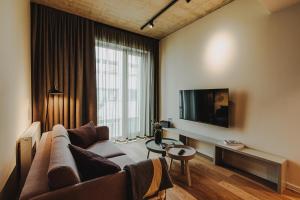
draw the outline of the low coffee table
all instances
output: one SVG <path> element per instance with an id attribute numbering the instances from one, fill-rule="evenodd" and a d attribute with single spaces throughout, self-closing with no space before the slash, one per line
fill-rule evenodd
<path id="1" fill-rule="evenodd" d="M 150 152 L 150 151 L 156 153 L 162 154 L 163 157 L 167 156 L 166 155 L 166 149 L 168 146 L 169 145 L 182 145 L 184 144 L 180 141 L 174 139 L 168 138 L 162 138 L 162 143 L 160 144 L 156 144 L 154 139 L 147 140 L 145 144 L 147 149 L 148 149 L 147 159 L 149 158 Z M 166 145 L 165 146 L 165 148 L 163 148 L 162 144 Z"/>
<path id="2" fill-rule="evenodd" d="M 190 171 L 188 161 L 194 158 L 196 153 L 196 150 L 192 147 L 191 147 L 184 145 L 177 145 L 173 146 L 167 147 L 166 152 L 168 157 L 172 158 L 171 159 L 169 170 L 171 170 L 172 162 L 173 164 L 173 159 L 181 161 L 181 173 L 184 174 L 184 170 L 186 172 L 187 182 L 188 182 L 188 186 L 191 186 L 191 182 Z M 182 155 L 179 155 L 178 152 L 182 149 L 186 150 L 185 151 Z"/>

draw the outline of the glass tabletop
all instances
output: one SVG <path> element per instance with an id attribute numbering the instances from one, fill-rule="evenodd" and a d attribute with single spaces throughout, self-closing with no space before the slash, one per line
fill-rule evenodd
<path id="1" fill-rule="evenodd" d="M 161 144 L 156 144 L 154 139 L 152 139 L 148 140 L 145 144 L 148 150 L 158 153 L 162 153 L 165 152 L 165 148 L 169 145 L 183 145 L 183 143 L 182 142 L 175 139 L 167 138 L 163 138 Z"/>

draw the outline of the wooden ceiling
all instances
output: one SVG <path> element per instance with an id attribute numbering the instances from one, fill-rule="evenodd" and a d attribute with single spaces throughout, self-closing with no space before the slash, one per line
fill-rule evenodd
<path id="1" fill-rule="evenodd" d="M 143 30 L 139 28 L 172 0 L 32 0 L 32 2 L 38 3 L 84 17 L 109 25 L 154 38 L 160 39 L 174 32 L 217 9 L 229 3 L 234 0 L 191 0 L 190 3 L 186 3 L 186 0 L 180 0 L 174 5 L 160 16 L 154 21 L 154 28 L 151 29 L 147 27 Z"/>

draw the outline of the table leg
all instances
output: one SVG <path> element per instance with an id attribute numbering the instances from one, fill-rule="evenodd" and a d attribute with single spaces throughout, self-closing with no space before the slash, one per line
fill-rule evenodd
<path id="1" fill-rule="evenodd" d="M 185 174 L 184 170 L 185 168 L 185 164 L 183 160 L 181 162 L 181 174 L 184 175 Z"/>
<path id="2" fill-rule="evenodd" d="M 173 163 L 173 159 L 171 159 L 169 169 L 170 172 L 172 164 Z"/>
<path id="3" fill-rule="evenodd" d="M 148 150 L 147 159 L 149 159 L 150 151 L 151 150 Z"/>
<path id="4" fill-rule="evenodd" d="M 188 185 L 190 188 L 191 184 L 190 170 L 189 167 L 188 160 L 186 160 L 185 163 L 186 173 Z"/>

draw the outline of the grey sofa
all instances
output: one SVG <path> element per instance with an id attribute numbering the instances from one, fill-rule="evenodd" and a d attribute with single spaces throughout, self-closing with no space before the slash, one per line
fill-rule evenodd
<path id="1" fill-rule="evenodd" d="M 20 198 L 22 200 L 34 199 L 35 200 L 48 200 L 53 199 L 58 200 L 62 199 L 66 200 L 70 199 L 75 200 L 89 199 L 90 200 L 98 199 L 107 200 L 126 200 L 127 198 L 128 184 L 126 174 L 123 170 L 115 174 L 101 177 L 83 182 L 81 180 L 73 157 L 69 150 L 68 145 L 70 142 L 67 131 L 62 125 L 57 125 L 52 129 L 54 130 L 43 134 L 24 186 L 21 193 Z M 122 170 L 125 165 L 134 164 L 134 161 L 121 151 L 118 147 L 108 140 L 109 136 L 108 129 L 104 127 L 96 127 L 97 132 L 100 136 L 99 141 L 88 148 L 91 151 L 109 159 L 120 166 Z M 49 177 L 51 180 L 51 185 L 55 185 L 56 189 L 49 189 Z"/>

